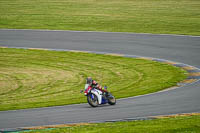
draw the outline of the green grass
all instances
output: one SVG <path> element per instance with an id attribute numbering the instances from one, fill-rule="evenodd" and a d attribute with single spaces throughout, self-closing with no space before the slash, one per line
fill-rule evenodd
<path id="1" fill-rule="evenodd" d="M 31 132 L 38 133 L 36 132 L 45 133 L 72 133 L 105 133 L 103 132 L 112 133 L 160 133 L 200 133 L 200 116 L 180 116 L 182 117 L 171 118 L 167 118 L 150 120 L 138 121 L 124 122 L 106 123 L 94 124 L 83 126 L 78 126 L 72 127 L 62 128 L 39 130 L 28 131 L 28 133 L 33 133 Z"/>
<path id="2" fill-rule="evenodd" d="M 121 32 L 151 33 L 181 34 L 194 35 L 200 35 L 200 0 L 30 0 L 0 0 L 0 28 L 28 29 L 48 29 L 65 30 L 98 31 Z"/>
<path id="3" fill-rule="evenodd" d="M 30 50 L 6 48 L 0 48 L 0 110 L 8 110 L 30 108 L 51 106 L 73 104 L 86 102 L 86 97 L 79 93 L 84 87 L 86 77 L 91 76 L 102 85 L 107 85 L 110 91 L 118 98 L 128 97 L 150 93 L 162 90 L 169 87 L 177 85 L 176 83 L 186 78 L 187 74 L 184 70 L 170 65 L 141 59 L 137 59 L 114 56 L 91 54 L 87 53 L 65 52 L 38 50 Z"/>

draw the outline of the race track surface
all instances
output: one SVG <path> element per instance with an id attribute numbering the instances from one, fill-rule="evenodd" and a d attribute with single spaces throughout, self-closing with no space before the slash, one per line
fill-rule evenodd
<path id="1" fill-rule="evenodd" d="M 56 31 L 45 31 L 23 30 L 0 30 L 0 46 L 13 47 L 40 48 L 65 49 L 72 50 L 94 51 L 99 52 L 104 52 L 124 54 L 143 56 L 170 60 L 187 64 L 200 68 L 200 37 L 186 36 L 164 35 L 117 33 L 91 32 Z M 179 88 L 167 91 L 141 96 L 125 99 L 118 100 L 116 106 L 104 106 L 96 108 L 92 108 L 87 104 L 74 105 L 51 107 L 45 108 L 31 109 L 12 111 L 0 111 L 0 129 L 4 129 L 21 127 L 25 127 L 45 125 L 61 124 L 85 122 L 99 122 L 119 120 L 144 118 L 150 116 L 183 113 L 200 112 L 200 82 L 196 82 Z"/>

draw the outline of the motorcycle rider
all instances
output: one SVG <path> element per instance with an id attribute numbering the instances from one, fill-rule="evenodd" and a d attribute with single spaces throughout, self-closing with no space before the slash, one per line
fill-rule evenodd
<path id="1" fill-rule="evenodd" d="M 106 94 L 104 95 L 108 95 L 108 93 L 107 89 L 103 88 L 94 80 L 93 81 L 91 77 L 87 77 L 86 82 L 86 84 L 88 84 L 93 88 L 95 88 L 103 92 L 104 93 Z"/>

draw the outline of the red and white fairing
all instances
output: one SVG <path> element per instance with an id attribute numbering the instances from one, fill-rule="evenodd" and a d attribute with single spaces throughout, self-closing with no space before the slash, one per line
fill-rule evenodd
<path id="1" fill-rule="evenodd" d="M 91 89 L 93 88 L 88 84 L 85 84 L 85 88 L 84 92 L 85 96 L 89 94 L 90 93 L 92 93 L 96 95 L 98 99 L 98 103 L 101 104 L 102 102 L 102 93 L 103 95 L 102 91 L 101 91 L 97 89 L 93 89 L 95 88 Z"/>

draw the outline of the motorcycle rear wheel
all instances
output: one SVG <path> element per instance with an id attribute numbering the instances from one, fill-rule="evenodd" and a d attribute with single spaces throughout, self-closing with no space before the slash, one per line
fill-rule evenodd
<path id="1" fill-rule="evenodd" d="M 110 99 L 108 99 L 108 104 L 113 105 L 117 104 L 116 103 L 116 99 L 114 98 Z"/>
<path id="2" fill-rule="evenodd" d="M 108 104 L 113 105 L 117 104 L 116 103 L 116 100 L 114 96 L 111 96 L 113 95 L 109 93 L 108 100 Z"/>

